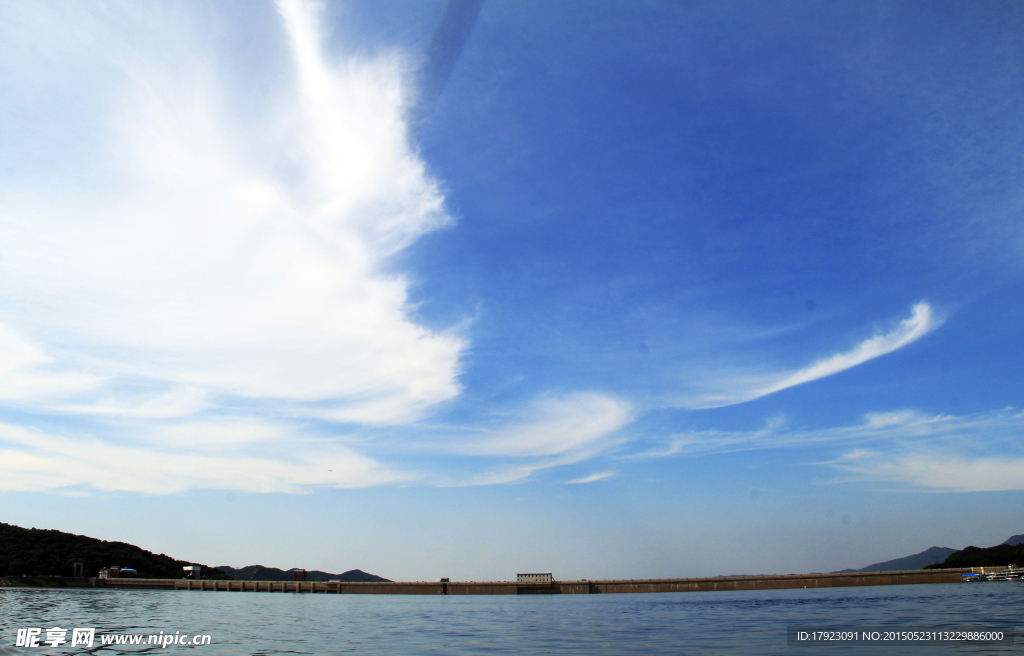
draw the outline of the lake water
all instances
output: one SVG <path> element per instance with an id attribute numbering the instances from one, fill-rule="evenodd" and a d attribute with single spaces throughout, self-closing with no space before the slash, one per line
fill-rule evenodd
<path id="1" fill-rule="evenodd" d="M 1024 645 L 966 645 L 935 647 L 787 646 L 787 626 L 814 627 L 854 626 L 1007 627 L 1024 624 L 1024 581 L 736 592 L 497 596 L 407 596 L 158 591 L 0 589 L 0 654 L 85 654 L 88 650 L 66 644 L 58 647 L 16 648 L 16 629 L 30 627 L 49 628 L 95 627 L 97 635 L 118 633 L 211 634 L 212 644 L 192 647 L 108 646 L 98 649 L 99 654 L 184 653 L 205 656 L 236 654 L 657 654 L 721 653 L 789 654 L 930 653 L 1024 653 Z"/>

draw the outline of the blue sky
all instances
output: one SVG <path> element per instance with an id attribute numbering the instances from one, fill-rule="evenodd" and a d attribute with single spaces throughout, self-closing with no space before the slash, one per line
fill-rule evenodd
<path id="1" fill-rule="evenodd" d="M 461 2 L 465 41 L 435 38 L 446 2 L 306 3 L 60 4 L 2 8 L 0 55 L 0 504 L 4 521 L 116 539 L 210 564 L 368 570 L 395 579 L 507 579 L 519 570 L 553 571 L 560 578 L 652 577 L 827 570 L 860 566 L 938 546 L 990 545 L 1023 531 L 1024 419 L 1020 396 L 1024 240 L 1022 230 L 1024 9 L 1014 3 L 482 3 Z M 428 51 L 448 56 L 450 76 L 425 63 Z"/>

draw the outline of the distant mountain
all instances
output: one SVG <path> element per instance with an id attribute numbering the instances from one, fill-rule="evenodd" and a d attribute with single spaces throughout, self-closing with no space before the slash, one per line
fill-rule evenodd
<path id="1" fill-rule="evenodd" d="M 860 569 L 846 569 L 840 570 L 834 573 L 845 573 L 891 571 L 923 569 L 928 566 L 943 562 L 950 555 L 957 551 L 950 548 L 938 547 L 934 546 L 920 553 L 900 558 L 873 564 Z"/>
<path id="2" fill-rule="evenodd" d="M 136 569 L 140 578 L 183 578 L 182 566 L 198 563 L 178 560 L 164 554 L 155 554 L 133 545 L 121 542 L 111 542 L 55 530 L 31 529 L 0 523 L 0 576 L 73 576 L 73 562 L 84 562 L 84 574 L 95 578 L 102 567 L 116 566 Z M 204 573 L 211 579 L 229 579 L 228 575 L 204 566 Z"/>
<path id="3" fill-rule="evenodd" d="M 253 565 L 237 569 L 227 566 L 219 566 L 217 569 L 237 580 L 256 581 L 293 581 L 293 576 L 292 570 L 283 570 L 276 568 L 270 568 L 259 565 Z M 317 570 L 307 571 L 307 581 L 325 582 L 331 580 L 338 580 L 346 582 L 392 582 L 388 579 L 354 569 L 338 575 Z"/>
<path id="4" fill-rule="evenodd" d="M 986 549 L 971 546 L 959 551 L 950 548 L 932 547 L 918 554 L 871 565 L 861 569 L 842 569 L 839 573 L 858 572 L 889 571 L 923 569 L 1005 565 L 1015 562 L 1024 563 L 1024 560 L 1016 560 L 1019 554 L 1024 557 L 1024 549 L 1020 552 L 1014 550 L 1010 547 L 1024 545 L 1024 534 L 1012 536 L 1000 545 Z"/>
<path id="5" fill-rule="evenodd" d="M 951 548 L 933 546 L 920 553 L 870 565 L 856 571 L 865 572 L 911 570 L 918 570 L 930 565 L 941 563 L 950 555 L 957 551 Z"/>

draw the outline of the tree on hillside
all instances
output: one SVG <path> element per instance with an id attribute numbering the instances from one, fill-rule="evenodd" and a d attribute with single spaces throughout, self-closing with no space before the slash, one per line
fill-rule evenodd
<path id="1" fill-rule="evenodd" d="M 135 569 L 141 578 L 183 578 L 182 567 L 194 563 L 177 560 L 165 554 L 155 554 L 133 545 L 121 542 L 110 542 L 85 536 L 70 534 L 55 530 L 31 529 L 0 523 L 0 575 L 11 576 L 73 576 L 73 562 L 83 562 L 86 576 L 97 576 L 100 569 L 104 567 L 117 566 Z M 218 579 L 231 579 L 229 575 L 221 571 L 203 566 L 209 578 Z"/>
<path id="2" fill-rule="evenodd" d="M 982 567 L 1014 565 L 1024 565 L 1024 544 L 1016 545 L 1005 544 L 987 548 L 982 548 L 971 546 L 949 555 L 943 563 L 925 567 L 925 569 Z"/>

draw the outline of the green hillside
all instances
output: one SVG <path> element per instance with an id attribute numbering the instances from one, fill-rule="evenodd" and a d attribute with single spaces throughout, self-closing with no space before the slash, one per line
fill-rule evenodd
<path id="1" fill-rule="evenodd" d="M 941 564 L 931 565 L 923 569 L 948 568 L 958 568 L 990 566 L 1024 565 L 1024 544 L 1011 545 L 1007 543 L 993 547 L 985 548 L 969 546 L 948 556 Z"/>
<path id="2" fill-rule="evenodd" d="M 0 523 L 0 576 L 73 576 L 73 562 L 84 562 L 84 575 L 95 577 L 102 567 L 117 566 L 136 569 L 140 578 L 183 578 L 182 566 L 198 563 L 177 560 L 164 554 L 156 554 L 124 542 L 111 542 L 55 530 L 31 529 Z M 204 574 L 211 579 L 231 579 L 228 574 L 204 565 Z"/>

